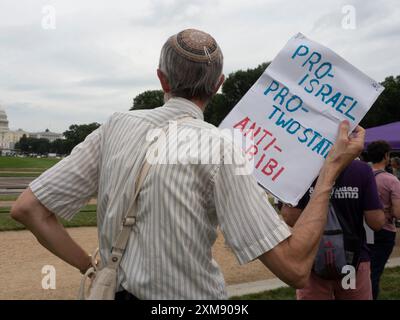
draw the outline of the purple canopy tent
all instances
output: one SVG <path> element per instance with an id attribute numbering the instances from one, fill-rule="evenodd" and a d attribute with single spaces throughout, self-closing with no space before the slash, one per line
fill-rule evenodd
<path id="1" fill-rule="evenodd" d="M 378 140 L 384 140 L 388 142 L 394 150 L 400 150 L 400 120 L 399 122 L 395 122 L 384 125 L 366 129 L 365 147 L 372 142 Z"/>

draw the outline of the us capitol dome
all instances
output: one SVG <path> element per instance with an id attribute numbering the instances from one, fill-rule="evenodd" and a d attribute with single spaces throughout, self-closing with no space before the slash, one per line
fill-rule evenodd
<path id="1" fill-rule="evenodd" d="M 0 104 L 0 132 L 4 132 L 9 131 L 8 122 L 9 124 L 8 120 L 7 115 L 4 109 Z"/>
<path id="2" fill-rule="evenodd" d="M 20 129 L 14 131 L 9 129 L 9 123 L 7 115 L 5 110 L 0 104 L 0 155 L 3 150 L 13 150 L 17 142 L 25 135 L 28 137 L 37 138 L 43 138 L 47 139 L 51 142 L 57 139 L 63 139 L 63 135 L 59 133 L 52 132 L 48 130 L 46 130 L 43 132 L 30 133 Z"/>

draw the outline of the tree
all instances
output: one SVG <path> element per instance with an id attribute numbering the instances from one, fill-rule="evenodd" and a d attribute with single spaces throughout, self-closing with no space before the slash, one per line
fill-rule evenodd
<path id="1" fill-rule="evenodd" d="M 32 142 L 32 152 L 35 153 L 43 155 L 49 153 L 50 149 L 50 142 L 48 139 L 42 138 L 39 139 L 35 138 L 30 138 Z"/>
<path id="2" fill-rule="evenodd" d="M 70 126 L 68 130 L 63 133 L 65 137 L 65 149 L 66 153 L 70 153 L 74 147 L 80 143 L 85 140 L 86 137 L 100 126 L 100 124 L 96 122 L 93 123 L 80 125 L 74 124 Z"/>
<path id="3" fill-rule="evenodd" d="M 207 105 L 204 111 L 204 120 L 216 126 L 218 126 L 220 122 L 224 119 L 231 109 L 228 107 L 227 100 L 224 94 L 217 93 L 210 101 Z"/>
<path id="4" fill-rule="evenodd" d="M 27 138 L 26 134 L 23 134 L 23 135 L 20 139 L 15 145 L 15 149 L 20 150 L 22 152 L 28 152 L 29 148 L 28 138 Z"/>
<path id="5" fill-rule="evenodd" d="M 400 120 L 400 74 L 396 77 L 392 76 L 388 77 L 381 83 L 385 88 L 385 89 L 375 102 L 372 107 L 366 115 L 361 122 L 361 125 L 366 128 L 382 125 Z"/>
<path id="6" fill-rule="evenodd" d="M 269 62 L 263 63 L 253 69 L 247 69 L 246 71 L 240 70 L 230 74 L 222 85 L 222 94 L 216 94 L 210 102 L 205 111 L 205 120 L 217 126 L 221 123 L 221 122 L 252 86 L 255 83 L 265 70 L 269 64 Z"/>
<path id="7" fill-rule="evenodd" d="M 64 155 L 68 153 L 67 150 L 67 141 L 63 139 L 57 139 L 53 141 L 50 146 L 50 151 L 51 153 L 55 153 L 60 155 Z"/>
<path id="8" fill-rule="evenodd" d="M 47 154 L 50 150 L 50 141 L 44 138 L 37 139 L 39 138 L 28 137 L 24 134 L 20 139 L 18 143 L 16 143 L 15 148 L 25 153 Z"/>
<path id="9" fill-rule="evenodd" d="M 230 74 L 224 83 L 222 87 L 222 92 L 225 96 L 228 104 L 228 108 L 232 109 L 258 79 L 269 65 L 269 62 L 263 63 L 253 69 L 247 69 L 246 71 L 240 70 Z"/>
<path id="10" fill-rule="evenodd" d="M 164 95 L 162 90 L 148 90 L 136 96 L 133 100 L 133 106 L 129 109 L 132 110 L 147 109 L 151 109 L 159 107 L 163 105 L 164 103 Z"/>

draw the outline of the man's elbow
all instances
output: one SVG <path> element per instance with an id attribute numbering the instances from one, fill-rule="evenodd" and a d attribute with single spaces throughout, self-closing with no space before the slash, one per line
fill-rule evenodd
<path id="1" fill-rule="evenodd" d="M 307 284 L 309 280 L 310 272 L 306 267 L 302 265 L 296 268 L 293 268 L 292 275 L 290 278 L 287 282 L 288 285 L 296 289 L 300 289 L 304 288 Z"/>
<path id="2" fill-rule="evenodd" d="M 379 225 L 377 227 L 374 231 L 380 231 L 383 227 L 385 224 L 385 219 L 381 220 L 383 221 L 380 221 Z"/>
<path id="3" fill-rule="evenodd" d="M 21 223 L 23 223 L 29 219 L 33 214 L 34 209 L 36 204 L 33 200 L 34 200 L 30 194 L 30 190 L 27 189 L 22 193 L 12 206 L 10 212 L 11 218 Z"/>
<path id="4" fill-rule="evenodd" d="M 365 221 L 369 228 L 370 228 L 374 231 L 378 231 L 382 229 L 386 222 L 385 215 L 383 210 L 376 210 L 372 211 L 367 211 L 365 214 Z"/>
<path id="5" fill-rule="evenodd" d="M 380 231 L 383 227 L 385 224 L 385 217 L 383 213 L 382 216 L 378 219 L 374 221 L 375 222 L 371 224 L 370 227 L 373 231 Z"/>
<path id="6" fill-rule="evenodd" d="M 310 273 L 307 273 L 298 278 L 296 282 L 293 287 L 296 289 L 303 289 L 308 284 Z"/>
<path id="7" fill-rule="evenodd" d="M 22 204 L 18 201 L 14 203 L 10 211 L 11 218 L 19 222 L 23 222 L 29 214 L 29 209 L 23 204 Z"/>

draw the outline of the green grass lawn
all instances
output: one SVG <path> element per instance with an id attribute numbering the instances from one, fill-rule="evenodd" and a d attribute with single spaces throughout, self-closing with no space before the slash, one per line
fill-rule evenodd
<path id="1" fill-rule="evenodd" d="M 14 168 L 4 167 L 0 167 L 0 173 L 3 172 L 11 171 L 14 172 L 33 172 L 40 173 L 44 172 L 47 168 Z"/>
<path id="2" fill-rule="evenodd" d="M 32 158 L 4 157 L 0 157 L 0 168 L 8 168 L 6 169 L 15 168 L 21 168 L 25 169 L 30 168 L 36 168 L 45 169 L 49 168 L 55 164 L 59 161 L 59 159 L 47 158 Z"/>
<path id="3" fill-rule="evenodd" d="M 15 201 L 18 197 L 18 195 L 13 195 L 1 194 L 0 197 L 0 201 Z"/>
<path id="4" fill-rule="evenodd" d="M 379 298 L 381 300 L 400 300 L 400 267 L 396 267 L 394 268 L 386 268 L 382 276 L 381 281 L 381 288 Z M 280 288 L 275 290 L 267 291 L 255 294 L 251 294 L 238 297 L 231 297 L 232 300 L 295 300 L 295 289 L 291 288 Z"/>
<path id="5" fill-rule="evenodd" d="M 380 301 L 381 300 L 400 300 L 400 267 L 395 267 L 397 268 L 389 268 L 385 269 L 384 273 L 381 279 L 381 288 L 379 296 Z"/>
<path id="6" fill-rule="evenodd" d="M 24 177 L 22 178 L 29 177 L 36 177 L 40 176 L 41 173 L 31 172 L 25 172 L 27 173 L 21 172 L 1 172 L 0 170 L 0 178 L 3 177 L 14 177 L 19 178 Z"/>
<path id="7" fill-rule="evenodd" d="M 97 224 L 96 209 L 96 205 L 87 205 L 77 214 L 75 216 L 71 221 L 67 221 L 60 218 L 61 223 L 66 227 L 73 227 L 92 226 L 96 226 Z M 14 220 L 10 216 L 10 207 L 0 207 L 0 231 L 4 231 L 19 230 L 25 229 L 25 227 Z"/>

